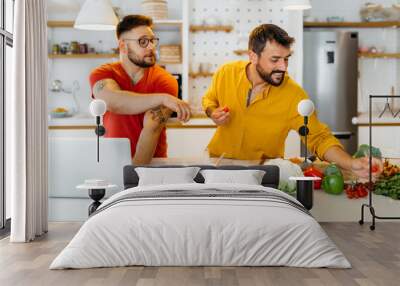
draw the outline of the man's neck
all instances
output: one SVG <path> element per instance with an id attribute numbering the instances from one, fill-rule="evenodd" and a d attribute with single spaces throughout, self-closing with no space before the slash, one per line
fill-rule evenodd
<path id="1" fill-rule="evenodd" d="M 255 88 L 259 88 L 263 86 L 267 87 L 268 85 L 259 75 L 254 64 L 250 63 L 249 63 L 246 68 L 246 75 L 250 82 L 251 82 L 253 90 Z"/>
<path id="2" fill-rule="evenodd" d="M 133 84 L 135 84 L 143 77 L 144 73 L 144 68 L 138 66 L 134 64 L 128 59 L 127 60 L 121 59 L 121 62 L 122 66 L 126 72 L 130 77 Z"/>

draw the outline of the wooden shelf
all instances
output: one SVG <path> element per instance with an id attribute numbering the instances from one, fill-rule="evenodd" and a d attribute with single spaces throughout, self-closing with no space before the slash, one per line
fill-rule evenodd
<path id="1" fill-rule="evenodd" d="M 110 54 L 112 53 L 98 54 L 89 53 L 87 54 L 49 54 L 48 57 L 52 59 L 74 59 L 74 58 L 78 59 L 82 59 L 89 58 L 87 59 L 94 58 L 118 58 L 120 54 Z M 171 65 L 171 64 L 175 65 L 182 64 L 182 62 L 172 62 L 158 61 L 157 64 L 160 65 Z"/>
<path id="2" fill-rule="evenodd" d="M 88 53 L 86 54 L 49 54 L 48 57 L 54 59 L 59 59 L 66 58 L 64 59 L 73 58 L 115 58 L 119 57 L 119 54 L 113 54 L 109 53 L 105 54 L 100 54 Z"/>
<path id="3" fill-rule="evenodd" d="M 212 26 L 198 25 L 191 25 L 190 28 L 190 32 L 201 32 L 199 31 L 208 32 L 218 32 L 220 31 L 228 33 L 232 31 L 233 30 L 233 26 L 227 25 Z"/>
<path id="4" fill-rule="evenodd" d="M 189 75 L 191 78 L 204 77 L 212 77 L 214 73 L 208 72 L 203 72 L 199 73 L 189 73 Z"/>
<path id="5" fill-rule="evenodd" d="M 392 27 L 396 28 L 400 27 L 400 22 L 396 21 L 386 21 L 384 22 L 304 22 L 304 27 L 326 28 L 351 27 L 349 28 L 379 28 Z"/>
<path id="6" fill-rule="evenodd" d="M 400 58 L 400 53 L 376 53 L 362 52 L 364 53 L 359 53 L 358 56 L 360 58 Z"/>
<path id="7" fill-rule="evenodd" d="M 248 50 L 236 50 L 232 51 L 237 55 L 240 55 L 238 56 L 243 55 L 247 55 L 248 54 Z"/>
<path id="8" fill-rule="evenodd" d="M 72 28 L 74 25 L 74 21 L 47 21 L 47 26 L 50 28 Z"/>
<path id="9" fill-rule="evenodd" d="M 176 26 L 180 26 L 184 23 L 183 22 L 182 20 L 166 19 L 164 20 L 154 20 L 153 23 L 155 25 L 165 25 Z"/>
<path id="10" fill-rule="evenodd" d="M 159 65 L 172 65 L 170 64 L 175 65 L 182 64 L 182 62 L 176 62 L 160 61 L 155 62 Z"/>
<path id="11" fill-rule="evenodd" d="M 163 27 L 167 26 L 174 27 L 178 28 L 182 26 L 182 20 L 166 19 L 164 20 L 156 20 L 153 22 L 156 29 L 159 27 Z M 46 25 L 50 28 L 73 28 L 74 24 L 74 21 L 48 21 Z"/>

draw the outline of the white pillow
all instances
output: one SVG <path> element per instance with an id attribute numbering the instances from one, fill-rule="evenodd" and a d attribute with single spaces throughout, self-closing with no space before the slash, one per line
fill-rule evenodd
<path id="1" fill-rule="evenodd" d="M 266 172 L 262 170 L 220 170 L 211 169 L 205 170 L 200 171 L 205 180 L 205 184 L 212 183 L 227 183 L 242 184 L 257 185 L 261 185 L 264 176 Z"/>
<path id="2" fill-rule="evenodd" d="M 154 185 L 177 184 L 191 183 L 195 183 L 194 179 L 201 168 L 197 167 L 189 167 L 167 168 L 154 168 L 138 167 L 134 169 L 138 173 L 139 179 L 138 186 Z"/>

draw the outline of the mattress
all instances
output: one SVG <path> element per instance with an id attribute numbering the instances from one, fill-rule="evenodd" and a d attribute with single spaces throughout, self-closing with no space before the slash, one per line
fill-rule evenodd
<path id="1" fill-rule="evenodd" d="M 276 266 L 311 267 L 350 268 L 351 265 L 314 218 L 310 214 L 296 199 L 274 188 L 252 185 L 230 184 L 202 184 L 194 183 L 159 186 L 144 186 L 131 188 L 116 194 L 105 201 L 99 208 L 84 224 L 72 240 L 50 265 L 51 269 L 106 267 L 114 267 L 138 265 L 151 266 Z"/>

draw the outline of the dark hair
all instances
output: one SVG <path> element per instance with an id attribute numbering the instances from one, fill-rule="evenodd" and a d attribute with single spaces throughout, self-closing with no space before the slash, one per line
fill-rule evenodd
<path id="1" fill-rule="evenodd" d="M 249 37 L 248 49 L 254 51 L 258 55 L 260 55 L 266 45 L 267 41 L 274 41 L 287 48 L 289 48 L 295 40 L 294 38 L 289 36 L 287 32 L 278 26 L 273 24 L 263 24 L 253 29 Z"/>
<path id="2" fill-rule="evenodd" d="M 149 17 L 142 15 L 126 15 L 118 24 L 116 30 L 116 34 L 118 39 L 119 39 L 122 33 L 129 31 L 134 28 L 141 26 L 145 26 L 152 27 L 153 23 L 152 19 Z"/>

